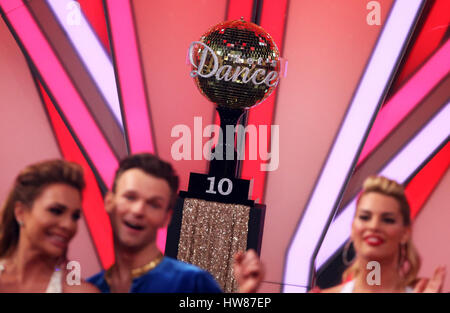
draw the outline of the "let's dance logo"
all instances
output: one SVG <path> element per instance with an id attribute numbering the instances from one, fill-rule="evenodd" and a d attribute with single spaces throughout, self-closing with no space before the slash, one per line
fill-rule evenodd
<path id="1" fill-rule="evenodd" d="M 214 50 L 204 43 L 199 41 L 195 41 L 191 43 L 189 50 L 190 63 L 195 69 L 190 72 L 191 77 L 199 76 L 203 78 L 208 78 L 215 76 L 215 80 L 222 81 L 241 82 L 246 83 L 251 82 L 255 85 L 265 84 L 269 87 L 275 87 L 278 83 L 279 79 L 279 75 L 276 69 L 277 65 L 277 61 L 269 57 L 265 59 L 261 58 L 255 59 L 250 57 L 246 59 L 237 54 L 233 55 L 221 56 L 222 59 L 230 62 L 238 66 L 234 67 L 230 65 L 223 65 L 219 66 L 220 62 L 218 57 Z M 199 61 L 197 65 L 194 59 L 194 53 L 199 52 Z M 268 65 L 275 69 L 271 71 L 266 71 Z M 257 66 L 264 66 L 265 68 L 260 68 Z"/>

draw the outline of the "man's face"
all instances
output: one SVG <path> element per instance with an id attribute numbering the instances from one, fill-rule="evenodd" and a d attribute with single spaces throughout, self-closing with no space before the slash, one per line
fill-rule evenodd
<path id="1" fill-rule="evenodd" d="M 171 190 L 168 183 L 163 179 L 150 175 L 139 169 L 134 168 L 128 170 L 121 174 L 116 183 L 116 189 L 115 193 L 109 192 L 105 201 L 105 205 L 110 217 L 115 239 L 119 245 L 126 249 L 135 250 L 139 250 L 151 244 L 155 243 L 158 229 L 167 225 L 171 217 L 172 210 L 168 208 L 171 197 Z"/>

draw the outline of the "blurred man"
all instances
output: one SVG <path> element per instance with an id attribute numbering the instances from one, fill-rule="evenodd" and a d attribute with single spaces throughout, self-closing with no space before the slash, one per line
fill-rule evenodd
<path id="1" fill-rule="evenodd" d="M 100 272 L 88 280 L 95 285 L 103 292 L 146 292 L 169 293 L 173 292 L 210 293 L 222 291 L 212 276 L 207 272 L 193 265 L 182 262 L 163 255 L 156 245 L 156 241 L 158 229 L 167 226 L 170 221 L 177 196 L 179 181 L 171 165 L 150 154 L 135 154 L 122 160 L 116 173 L 112 189 L 105 197 L 105 208 L 109 214 L 114 236 L 115 258 L 116 262 L 109 270 Z M 238 253 L 235 257 L 234 273 L 240 292 L 255 292 L 259 285 L 264 275 L 262 266 L 256 254 L 252 249 L 244 253 Z"/>

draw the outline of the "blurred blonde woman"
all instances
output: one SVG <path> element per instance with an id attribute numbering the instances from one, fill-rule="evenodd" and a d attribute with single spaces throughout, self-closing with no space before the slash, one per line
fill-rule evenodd
<path id="1" fill-rule="evenodd" d="M 418 279 L 417 275 L 420 268 L 420 259 L 411 239 L 411 230 L 410 207 L 404 192 L 403 186 L 392 180 L 379 176 L 371 176 L 365 180 L 362 191 L 358 199 L 356 211 L 353 221 L 350 240 L 344 250 L 344 257 L 351 242 L 355 251 L 355 258 L 343 274 L 343 284 L 323 290 L 322 292 L 342 293 L 361 292 L 377 292 L 392 293 L 415 292 L 441 292 L 446 270 L 443 266 L 436 268 L 432 279 Z M 366 265 L 372 261 L 377 261 L 380 266 L 380 279 L 379 284 L 368 284 L 367 275 L 374 270 Z"/>
<path id="2" fill-rule="evenodd" d="M 17 177 L 9 194 L 0 211 L 1 215 L 0 226 L 0 292 L 47 292 L 51 293 L 70 292 L 99 292 L 96 287 L 83 281 L 78 285 L 69 286 L 66 282 L 66 252 L 69 244 L 77 230 L 77 226 L 81 213 L 81 194 L 85 184 L 81 167 L 77 164 L 60 160 L 52 160 L 31 165 L 22 170 Z"/>

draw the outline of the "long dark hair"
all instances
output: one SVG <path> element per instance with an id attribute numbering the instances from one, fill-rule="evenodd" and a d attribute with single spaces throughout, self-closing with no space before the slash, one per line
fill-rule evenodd
<path id="1" fill-rule="evenodd" d="M 0 258 L 10 255 L 15 249 L 18 243 L 20 228 L 15 216 L 14 210 L 17 202 L 22 203 L 27 207 L 31 208 L 34 202 L 47 186 L 56 183 L 64 183 L 77 189 L 81 193 L 85 186 L 85 183 L 81 166 L 75 163 L 62 160 L 49 160 L 30 165 L 23 169 L 16 178 L 9 194 L 2 206 L 0 210 L 1 215 L 0 230 Z"/>

